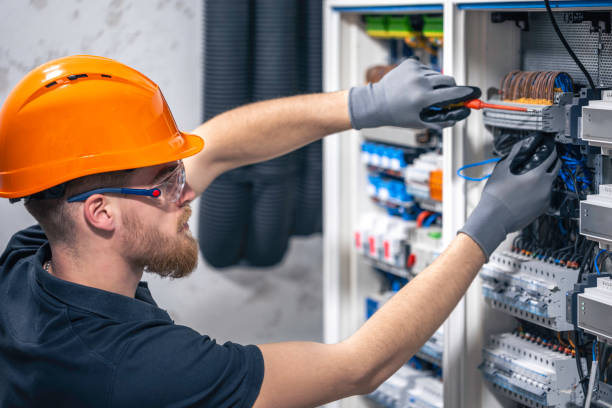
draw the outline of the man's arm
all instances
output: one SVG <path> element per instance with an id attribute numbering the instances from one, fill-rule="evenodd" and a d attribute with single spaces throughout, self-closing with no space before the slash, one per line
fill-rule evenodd
<path id="1" fill-rule="evenodd" d="M 468 219 L 461 232 L 437 259 L 394 296 L 351 337 L 336 345 L 324 345 L 312 343 L 286 343 L 260 346 L 264 356 L 265 374 L 259 397 L 256 403 L 256 407 L 302 407 L 313 406 L 347 396 L 372 391 L 411 357 L 443 322 L 463 295 L 485 261 L 509 233 L 523 228 L 548 208 L 552 184 L 558 173 L 561 164 L 555 153 L 527 173 L 518 175 L 511 172 L 510 164 L 521 150 L 517 144 L 509 155 L 497 164 L 483 191 L 480 202 Z"/>
<path id="2" fill-rule="evenodd" d="M 430 127 L 439 129 L 451 125 L 469 115 L 469 109 L 462 107 L 441 111 L 434 116 L 423 119 L 421 114 L 426 107 L 475 98 L 474 89 L 469 87 L 457 87 L 453 78 L 436 72 L 414 60 L 407 60 L 391 71 L 378 83 L 355 87 L 350 90 L 324 94 L 303 95 L 250 104 L 218 115 L 193 131 L 205 140 L 205 147 L 200 153 L 184 160 L 187 173 L 187 181 L 197 194 L 202 193 L 217 176 L 231 169 L 277 157 L 320 139 L 326 135 L 353 128 L 360 129 L 366 127 L 391 126 L 418 128 Z"/>
<path id="3" fill-rule="evenodd" d="M 458 302 L 485 261 L 484 253 L 468 235 L 460 234 L 436 260 L 401 290 L 378 311 L 352 336 L 339 344 L 329 345 L 314 343 L 293 342 L 259 345 L 265 360 L 265 374 L 261 390 L 254 407 L 311 407 L 352 395 L 363 394 L 372 391 L 410 359 L 442 323 Z"/>
<path id="4" fill-rule="evenodd" d="M 320 139 L 326 135 L 351 128 L 348 106 L 348 90 L 330 93 L 296 96 L 254 103 L 225 112 L 204 123 L 192 132 L 202 137 L 205 141 L 205 148 L 197 155 L 184 159 L 189 184 L 198 195 L 219 175 L 231 169 L 277 157 Z"/>

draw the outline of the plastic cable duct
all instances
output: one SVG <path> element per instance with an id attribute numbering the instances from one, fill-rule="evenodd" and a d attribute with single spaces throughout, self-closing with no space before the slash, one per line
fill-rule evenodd
<path id="1" fill-rule="evenodd" d="M 239 262 L 242 257 L 248 229 L 250 214 L 252 187 L 251 183 L 232 180 L 230 175 L 222 175 L 210 185 L 201 199 L 198 236 L 199 244 L 202 254 L 208 263 L 214 267 L 219 268 L 231 266 Z"/>
<path id="2" fill-rule="evenodd" d="M 226 4 L 209 0 L 205 4 L 205 104 L 204 115 L 206 119 L 240 105 L 256 100 L 264 100 L 306 92 L 317 92 L 321 90 L 321 1 L 306 2 L 275 0 L 249 1 L 243 0 Z M 270 266 L 280 262 L 287 248 L 289 238 L 293 231 L 303 235 L 321 231 L 322 174 L 321 163 L 321 143 L 316 143 L 296 152 L 262 163 L 231 171 L 215 180 L 202 196 L 200 218 L 200 248 L 205 259 L 212 265 L 218 267 L 231 266 L 243 259 L 255 266 Z"/>
<path id="3" fill-rule="evenodd" d="M 204 6 L 204 120 L 210 119 L 218 114 L 250 102 L 250 93 L 251 59 L 249 42 L 250 34 L 250 0 L 237 0 L 231 2 L 205 1 Z M 214 180 L 203 194 L 200 202 L 199 229 L 199 245 L 203 256 L 213 267 L 225 267 L 233 265 L 241 259 L 249 218 L 249 210 L 251 206 L 251 188 L 245 177 L 247 172 L 242 168 L 230 172 Z"/>
<path id="4" fill-rule="evenodd" d="M 204 5 L 204 28 L 205 32 L 204 53 L 204 119 L 208 120 L 218 114 L 249 102 L 250 98 L 250 79 L 252 63 L 249 44 L 250 30 L 249 18 L 250 12 L 250 0 L 237 0 L 230 2 L 206 1 Z"/>
<path id="5" fill-rule="evenodd" d="M 288 246 L 288 240 L 293 220 L 294 205 L 288 205 L 295 202 L 295 179 L 281 178 L 275 182 L 270 183 L 262 181 L 256 182 L 253 189 L 253 201 L 250 218 L 250 223 L 246 247 L 245 258 L 252 266 L 269 266 L 279 263 L 283 258 Z"/>
<path id="6" fill-rule="evenodd" d="M 293 235 L 307 235 L 322 232 L 322 141 L 317 141 L 300 149 L 300 172 L 297 184 L 297 190 L 295 216 Z M 298 11 L 300 20 L 306 22 L 301 28 L 299 42 L 305 46 L 305 51 L 299 54 L 299 88 L 307 93 L 317 93 L 322 91 L 322 0 L 311 0 L 306 2 L 300 2 Z"/>
<path id="7" fill-rule="evenodd" d="M 251 229 L 247 243 L 247 261 L 258 266 L 268 266 L 279 262 L 287 249 L 296 204 L 295 193 L 297 186 L 300 153 L 294 152 L 253 166 L 250 170 L 254 178 L 255 190 L 251 219 Z M 296 26 L 298 11 L 298 2 L 282 0 L 262 0 L 257 2 L 254 12 L 254 65 L 253 100 L 258 101 L 293 95 L 298 92 L 298 33 Z M 282 137 L 282 135 L 271 135 L 271 137 Z"/>
<path id="8" fill-rule="evenodd" d="M 256 3 L 254 18 L 254 63 L 253 100 L 258 101 L 293 95 L 299 91 L 298 84 L 298 32 L 296 26 L 298 11 L 298 3 L 294 0 L 261 0 Z M 294 152 L 269 161 L 254 165 L 251 170 L 260 180 L 265 177 L 274 180 L 280 177 L 288 177 L 296 174 L 298 169 L 297 153 Z M 272 135 L 277 138 L 282 135 Z"/>

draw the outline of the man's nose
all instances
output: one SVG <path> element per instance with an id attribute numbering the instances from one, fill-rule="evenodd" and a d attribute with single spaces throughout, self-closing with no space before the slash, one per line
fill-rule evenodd
<path id="1" fill-rule="evenodd" d="M 182 192 L 178 202 L 179 206 L 183 206 L 189 203 L 195 199 L 196 198 L 196 194 L 195 193 L 188 183 L 185 183 L 185 185 Z"/>

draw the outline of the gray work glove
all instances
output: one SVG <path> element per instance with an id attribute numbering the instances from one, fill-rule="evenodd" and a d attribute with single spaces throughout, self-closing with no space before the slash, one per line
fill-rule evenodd
<path id="1" fill-rule="evenodd" d="M 353 129 L 371 128 L 383 126 L 393 126 L 413 128 L 423 128 L 427 127 L 437 129 L 454 125 L 456 121 L 466 118 L 470 113 L 470 109 L 460 106 L 453 109 L 442 110 L 438 108 L 459 102 L 463 102 L 480 97 L 480 89 L 471 87 L 457 87 L 452 77 L 443 75 L 413 59 L 408 59 L 384 76 L 379 82 L 351 88 L 349 95 L 349 113 Z"/>
<path id="2" fill-rule="evenodd" d="M 538 166 L 518 176 L 510 172 L 510 164 L 521 148 L 521 143 L 516 143 L 507 157 L 498 162 L 491 176 L 486 183 L 479 203 L 471 214 L 463 227 L 459 232 L 467 234 L 479 245 L 485 254 L 487 261 L 492 253 L 506 237 L 510 233 L 524 228 L 547 210 L 550 203 L 552 184 L 558 174 L 561 164 L 560 159 L 551 171 L 547 172 L 557 158 L 556 150 Z"/>

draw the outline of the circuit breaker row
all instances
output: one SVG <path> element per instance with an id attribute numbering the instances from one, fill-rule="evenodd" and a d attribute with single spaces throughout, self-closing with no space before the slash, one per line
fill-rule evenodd
<path id="1" fill-rule="evenodd" d="M 503 333 L 490 336 L 487 346 L 483 349 L 483 362 L 480 368 L 485 379 L 494 384 L 500 391 L 528 407 L 539 408 L 553 406 L 565 407 L 571 404 L 580 405 L 584 397 L 581 388 L 577 386 L 579 380 L 575 363 L 575 358 L 569 349 L 553 349 L 552 342 L 546 340 L 526 339 L 524 334 Z"/>

